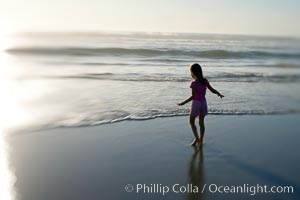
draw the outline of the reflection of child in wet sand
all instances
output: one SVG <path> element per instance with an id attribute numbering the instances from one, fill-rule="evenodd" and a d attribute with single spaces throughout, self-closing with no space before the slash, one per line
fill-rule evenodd
<path id="1" fill-rule="evenodd" d="M 189 173 L 188 171 L 189 178 L 188 183 L 192 185 L 193 187 L 197 187 L 199 191 L 195 192 L 188 193 L 188 200 L 196 200 L 205 199 L 204 197 L 205 193 L 204 188 L 205 181 L 204 164 L 203 166 L 204 158 L 202 149 L 198 150 L 197 151 L 196 146 L 194 152 L 192 155 L 189 165 Z M 198 163 L 197 160 L 197 155 L 199 154 Z"/>
<path id="2" fill-rule="evenodd" d="M 190 66 L 190 70 L 192 78 L 195 80 L 191 83 L 190 87 L 192 90 L 192 96 L 177 105 L 181 106 L 191 101 L 192 101 L 192 104 L 190 112 L 190 124 L 195 138 L 191 144 L 191 145 L 195 146 L 197 144 L 201 146 L 203 142 L 203 140 L 205 129 L 204 122 L 204 118 L 207 114 L 207 105 L 205 96 L 206 94 L 206 88 L 208 88 L 212 93 L 216 94 L 221 98 L 225 97 L 212 87 L 207 79 L 203 77 L 202 69 L 200 65 L 197 63 L 195 63 Z M 195 125 L 195 121 L 196 117 L 199 117 L 200 134 L 200 138 L 199 138 L 197 133 L 197 129 Z"/>

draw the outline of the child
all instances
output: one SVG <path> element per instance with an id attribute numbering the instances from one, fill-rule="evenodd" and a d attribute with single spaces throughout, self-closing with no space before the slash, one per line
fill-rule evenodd
<path id="1" fill-rule="evenodd" d="M 206 88 L 208 88 L 212 93 L 216 94 L 221 98 L 225 97 L 221 94 L 210 85 L 207 79 L 204 78 L 203 75 L 201 66 L 197 63 L 195 63 L 190 66 L 191 77 L 195 80 L 191 83 L 190 87 L 192 90 L 192 96 L 191 96 L 186 100 L 178 104 L 180 106 L 184 105 L 192 100 L 192 104 L 190 112 L 190 124 L 195 138 L 191 144 L 194 147 L 197 143 L 200 147 L 202 146 L 205 128 L 204 123 L 204 118 L 207 114 L 207 105 L 205 96 L 206 92 Z M 200 134 L 200 138 L 199 138 L 197 133 L 197 129 L 195 125 L 195 121 L 196 117 L 199 117 Z"/>

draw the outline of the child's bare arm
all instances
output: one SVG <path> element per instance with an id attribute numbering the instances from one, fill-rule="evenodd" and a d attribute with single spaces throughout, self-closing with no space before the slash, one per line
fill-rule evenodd
<path id="1" fill-rule="evenodd" d="M 196 92 L 195 89 L 192 88 L 192 96 L 189 97 L 189 98 L 182 102 L 177 104 L 177 105 L 181 106 L 191 101 L 191 99 L 192 101 L 194 97 Z"/>
<path id="2" fill-rule="evenodd" d="M 212 93 L 216 94 L 221 98 L 222 98 L 225 96 L 220 93 L 215 89 L 208 83 L 207 88 L 208 86 L 208 88 Z"/>

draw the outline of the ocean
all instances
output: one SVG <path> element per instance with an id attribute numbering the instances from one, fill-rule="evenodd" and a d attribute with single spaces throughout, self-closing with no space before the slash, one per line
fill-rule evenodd
<path id="1" fill-rule="evenodd" d="M 19 131 L 60 127 L 90 126 L 127 120 L 144 120 L 159 117 L 168 117 L 184 115 L 188 115 L 190 104 L 180 107 L 176 104 L 186 99 L 191 95 L 190 83 L 192 79 L 189 70 L 189 64 L 197 62 L 202 66 L 204 74 L 214 88 L 221 92 L 225 96 L 222 100 L 207 90 L 208 111 L 210 115 L 270 115 L 296 113 L 300 112 L 300 38 L 256 36 L 176 33 L 105 32 L 62 32 L 52 33 L 40 32 L 38 33 L 22 33 L 10 35 L 7 40 L 8 45 L 1 51 L 1 67 L 5 68 L 5 76 L 8 81 L 7 89 L 9 94 L 13 95 L 15 110 L 7 108 L 7 125 L 10 130 Z"/>

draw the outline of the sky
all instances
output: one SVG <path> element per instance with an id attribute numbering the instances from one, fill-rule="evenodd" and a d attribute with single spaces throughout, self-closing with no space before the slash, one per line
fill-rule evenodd
<path id="1" fill-rule="evenodd" d="M 26 31 L 99 31 L 103 30 L 108 31 L 134 31 L 157 32 L 180 32 L 234 34 L 261 35 L 300 36 L 300 28 L 299 24 L 300 14 L 300 0 L 25 0 L 0 0 L 0 34 L 5 32 Z"/>

